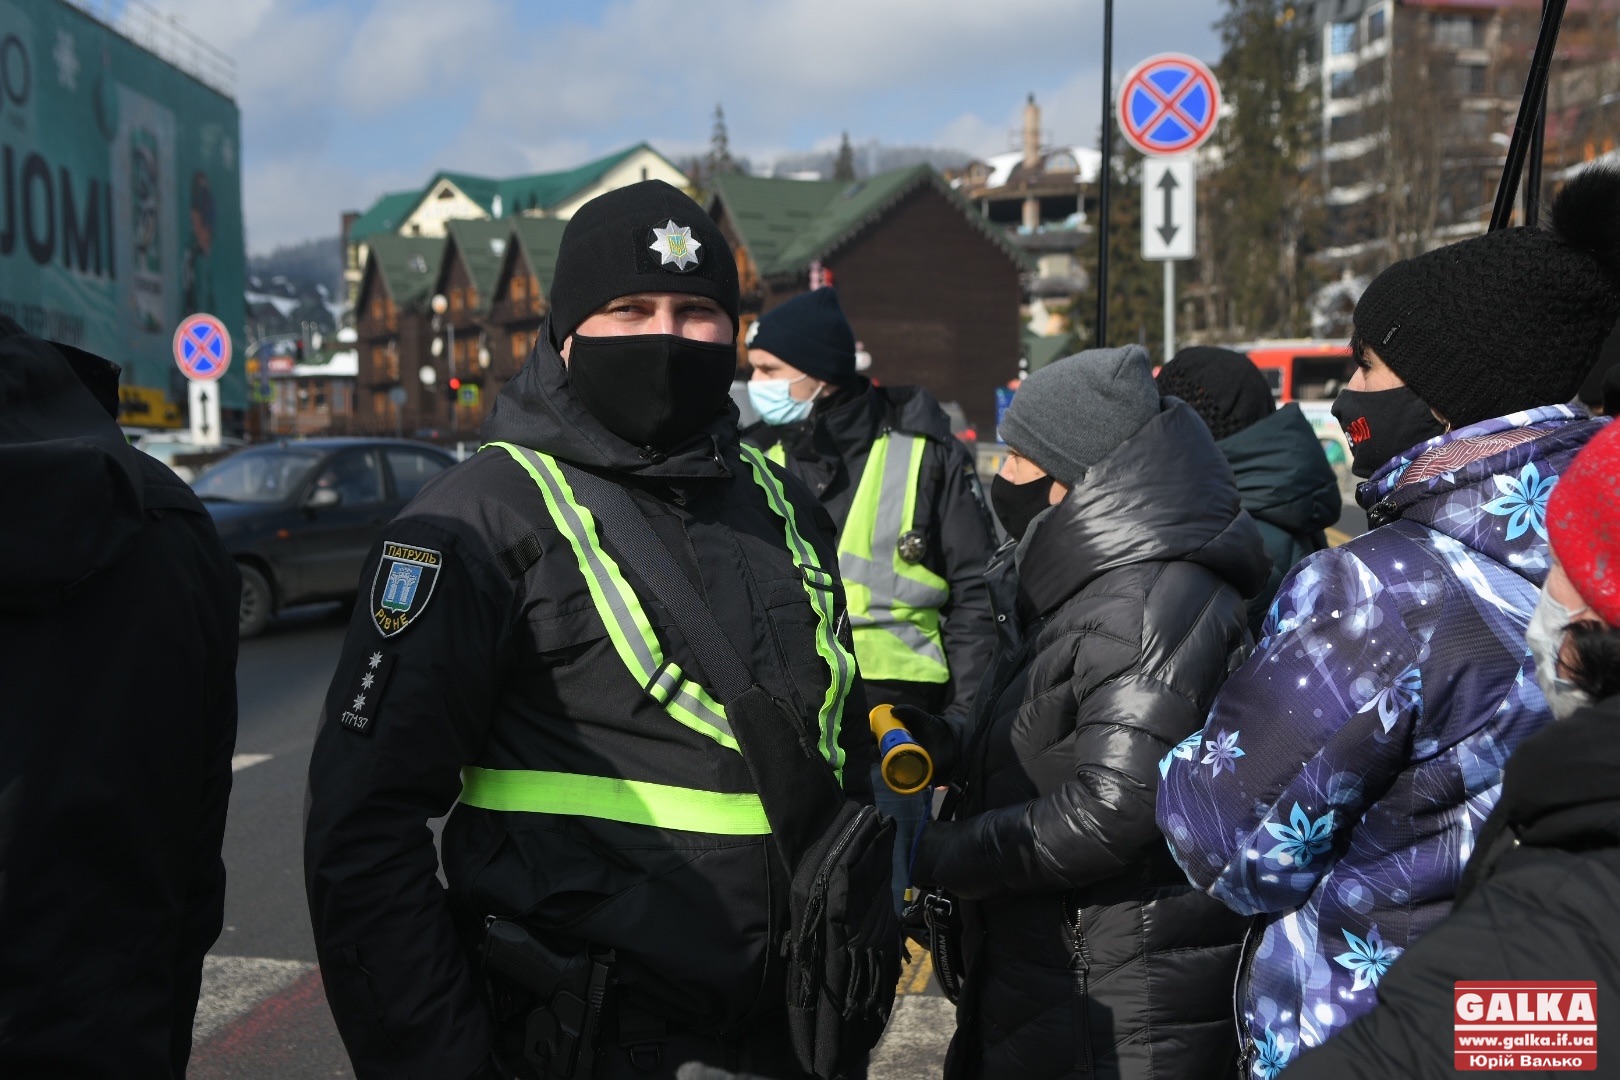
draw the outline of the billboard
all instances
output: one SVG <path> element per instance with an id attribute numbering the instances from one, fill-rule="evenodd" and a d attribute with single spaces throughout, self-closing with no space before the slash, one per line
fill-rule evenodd
<path id="1" fill-rule="evenodd" d="M 82 347 L 123 365 L 125 385 L 159 390 L 172 402 L 186 401 L 185 384 L 172 358 L 173 332 L 184 317 L 201 311 L 221 318 L 241 347 L 244 322 L 239 113 L 234 102 L 61 0 L 0 0 L 0 310 L 37 335 Z M 220 381 L 223 406 L 245 408 L 248 388 L 239 364 Z"/>

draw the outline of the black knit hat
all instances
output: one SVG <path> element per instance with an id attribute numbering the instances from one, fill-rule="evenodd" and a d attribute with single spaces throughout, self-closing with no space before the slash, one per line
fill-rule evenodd
<path id="1" fill-rule="evenodd" d="M 1355 333 L 1426 403 L 1457 428 L 1522 410 L 1572 401 L 1620 313 L 1620 170 L 1594 165 L 1570 180 L 1552 204 L 1550 228 L 1521 227 L 1493 232 L 1396 263 L 1377 277 L 1359 300 L 1354 313 Z"/>
<path id="2" fill-rule="evenodd" d="M 837 385 L 847 384 L 856 378 L 855 337 L 832 287 L 825 287 L 793 298 L 762 315 L 749 347 L 770 353 L 813 378 Z"/>
<path id="3" fill-rule="evenodd" d="M 1214 347 L 1192 347 L 1179 351 L 1171 362 L 1162 367 L 1156 379 L 1160 394 L 1182 399 L 1200 415 L 1217 441 L 1234 434 L 1274 413 L 1275 405 L 1269 385 L 1264 376 L 1246 355 L 1232 350 Z"/>
<path id="4" fill-rule="evenodd" d="M 685 293 L 712 298 L 730 315 L 735 329 L 738 320 L 739 288 L 737 269 L 729 244 L 711 218 L 688 196 L 662 180 L 648 180 L 610 191 L 582 205 L 567 224 L 560 244 L 550 292 L 552 343 L 559 346 L 591 313 L 616 298 L 636 293 Z"/>

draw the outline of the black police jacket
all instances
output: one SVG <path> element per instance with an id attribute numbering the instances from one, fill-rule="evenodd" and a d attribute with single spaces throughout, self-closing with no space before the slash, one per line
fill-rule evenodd
<path id="1" fill-rule="evenodd" d="M 433 480 L 387 529 L 369 560 L 312 759 L 306 857 L 308 897 L 326 992 L 359 1077 L 467 1077 L 490 1050 L 492 1029 L 474 956 L 488 915 L 512 916 L 559 947 L 583 941 L 617 950 L 622 1001 L 679 1027 L 725 1038 L 783 1009 L 782 963 L 776 948 L 786 919 L 785 896 L 767 836 L 708 836 L 581 816 L 494 811 L 457 803 L 463 766 L 567 772 L 733 792 L 754 790 L 741 756 L 672 720 L 632 677 L 612 645 L 572 549 L 554 524 L 534 479 L 504 450 L 487 448 Z M 830 680 L 814 644 L 816 618 L 777 519 L 738 453 L 734 406 L 670 455 L 643 453 L 605 430 L 572 395 L 563 363 L 542 330 L 536 352 L 500 396 L 482 435 L 541 451 L 619 482 L 630 492 L 765 689 L 813 719 Z M 842 719 L 846 786 L 869 799 L 868 769 L 874 753 L 857 682 Z M 386 606 L 392 544 L 435 555 L 439 569 Z M 835 566 L 830 525 L 809 494 L 787 478 L 800 527 L 826 566 Z M 670 656 L 688 670 L 701 670 L 629 564 L 620 563 Z M 428 820 L 449 812 L 442 839 L 443 888 Z"/>
<path id="2" fill-rule="evenodd" d="M 1242 509 L 1230 470 L 1195 412 L 1169 398 L 1164 409 L 1071 488 L 1065 500 L 1035 520 L 1020 547 L 1003 549 L 990 571 L 1006 634 L 975 709 L 976 733 L 966 765 L 965 798 L 954 820 L 928 826 L 917 875 L 968 899 L 967 985 L 948 1077 L 1213 1078 L 1235 1074 L 1238 1048 L 1230 998 L 1246 921 L 1187 883 L 1154 820 L 1159 761 L 1201 725 L 1219 688 L 1250 651 L 1243 597 L 1261 588 L 1269 565 L 1260 536 Z"/>
<path id="3" fill-rule="evenodd" d="M 1620 1032 L 1620 890 L 1620 698 L 1613 698 L 1551 725 L 1521 744 L 1505 766 L 1500 800 L 1480 830 L 1451 914 L 1389 966 L 1377 984 L 1379 1005 L 1314 1050 L 1297 1049 L 1285 1075 L 1312 1080 L 1457 1077 L 1457 1033 L 1455 984 L 1460 981 L 1595 981 L 1598 1075 L 1612 1073 Z M 1520 1052 L 1557 1058 L 1559 1033 L 1547 1032 L 1550 1046 L 1477 1052 L 1482 1056 L 1517 1060 Z M 1532 1068 L 1516 1075 L 1561 1076 L 1566 1072 Z"/>
<path id="4" fill-rule="evenodd" d="M 134 448 L 53 347 L 0 318 L 0 484 L 8 505 L 0 536 L 0 947 L 0 1077 L 181 1077 L 186 1071 L 204 956 L 221 930 L 225 877 L 221 854 L 237 721 L 235 670 L 240 579 L 202 503 L 167 467 Z"/>
<path id="5" fill-rule="evenodd" d="M 824 503 L 841 535 L 874 440 L 886 432 L 926 437 L 914 518 L 927 543 L 921 564 L 949 582 L 950 598 L 942 610 L 941 635 L 952 678 L 942 698 L 926 702 L 934 711 L 966 716 L 995 646 L 995 622 L 983 574 L 995 547 L 995 532 L 971 456 L 950 430 L 949 419 L 929 392 L 919 387 L 879 387 L 864 379 L 821 403 L 809 420 L 780 428 L 757 422 L 744 431 L 743 440 L 764 450 L 781 442 L 789 469 Z"/>

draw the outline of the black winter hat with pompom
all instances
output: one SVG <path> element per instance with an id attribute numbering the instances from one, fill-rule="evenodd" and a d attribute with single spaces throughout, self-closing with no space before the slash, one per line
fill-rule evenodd
<path id="1" fill-rule="evenodd" d="M 1374 279 L 1355 307 L 1354 326 L 1358 339 L 1385 361 L 1420 398 L 1457 428 L 1526 409 L 1572 401 L 1620 314 L 1620 169 L 1594 165 L 1570 180 L 1552 203 L 1549 228 L 1518 227 L 1485 234 L 1396 263 Z"/>

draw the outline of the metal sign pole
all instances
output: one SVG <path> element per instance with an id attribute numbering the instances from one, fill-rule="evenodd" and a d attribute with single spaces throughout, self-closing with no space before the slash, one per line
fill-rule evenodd
<path id="1" fill-rule="evenodd" d="M 1098 229 L 1099 245 L 1097 280 L 1097 311 L 1095 348 L 1107 347 L 1108 271 L 1113 118 L 1112 65 L 1113 0 L 1105 0 L 1104 6 L 1102 122 L 1101 141 L 1102 160 L 1099 181 Z"/>
<path id="2" fill-rule="evenodd" d="M 1175 261 L 1166 259 L 1163 263 L 1164 293 L 1163 324 L 1164 328 L 1164 350 L 1161 364 L 1168 363 L 1174 356 L 1176 347 L 1175 306 Z"/>

